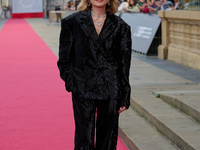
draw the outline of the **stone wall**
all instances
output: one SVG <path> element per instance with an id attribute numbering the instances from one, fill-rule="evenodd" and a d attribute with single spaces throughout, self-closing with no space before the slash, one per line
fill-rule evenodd
<path id="1" fill-rule="evenodd" d="M 158 57 L 161 59 L 168 59 L 181 64 L 200 70 L 200 11 L 178 11 L 174 10 L 176 11 L 160 11 L 159 10 L 158 15 L 162 20 L 162 43 L 163 44 L 158 47 Z"/>

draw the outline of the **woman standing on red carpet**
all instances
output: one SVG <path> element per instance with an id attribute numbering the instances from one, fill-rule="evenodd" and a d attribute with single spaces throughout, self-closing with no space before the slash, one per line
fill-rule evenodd
<path id="1" fill-rule="evenodd" d="M 75 124 L 75 150 L 116 150 L 118 132 L 118 118 L 120 113 L 128 108 L 130 104 L 130 93 L 129 74 L 131 55 L 131 37 L 130 26 L 120 18 L 114 15 L 118 9 L 118 0 L 82 0 L 78 7 L 78 12 L 75 13 L 63 19 L 61 23 L 61 28 L 58 65 L 61 77 L 65 82 L 66 89 L 68 92 L 72 92 L 72 96 Z M 95 137 L 95 124 L 96 126 L 96 141 L 94 141 Z"/>

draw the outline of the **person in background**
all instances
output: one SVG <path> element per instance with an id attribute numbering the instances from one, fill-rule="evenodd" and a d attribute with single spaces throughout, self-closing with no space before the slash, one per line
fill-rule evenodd
<path id="1" fill-rule="evenodd" d="M 147 0 L 148 9 L 149 9 L 151 13 L 157 13 L 158 7 L 156 4 L 156 1 L 154 0 Z"/>
<path id="2" fill-rule="evenodd" d="M 80 0 L 76 0 L 75 3 L 75 9 L 76 11 L 79 4 L 80 4 Z"/>
<path id="3" fill-rule="evenodd" d="M 8 8 L 5 6 L 3 6 L 3 9 L 2 9 L 4 13 L 4 18 L 7 19 L 7 12 Z"/>
<path id="4" fill-rule="evenodd" d="M 118 10 L 118 11 L 123 12 L 124 12 L 125 9 L 126 11 L 126 7 L 127 9 L 129 5 L 127 1 L 128 0 L 123 0 L 123 2 L 119 5 Z"/>
<path id="5" fill-rule="evenodd" d="M 146 3 L 145 2 L 142 6 L 142 8 L 141 12 L 145 13 L 149 13 L 150 12 L 149 5 Z"/>
<path id="6" fill-rule="evenodd" d="M 151 0 L 146 0 L 146 2 L 149 6 L 150 5 L 152 4 L 151 1 Z"/>
<path id="7" fill-rule="evenodd" d="M 128 12 L 139 12 L 140 11 L 139 8 L 139 4 L 137 4 L 137 0 L 130 0 L 129 3 L 128 9 L 127 7 L 126 10 Z"/>
<path id="8" fill-rule="evenodd" d="M 145 4 L 145 0 L 139 0 L 138 6 L 139 5 L 138 7 L 140 11 L 141 13 L 143 9 L 143 4 Z"/>
<path id="9" fill-rule="evenodd" d="M 176 10 L 172 4 L 169 4 L 169 7 L 165 10 Z"/>
<path id="10" fill-rule="evenodd" d="M 59 3 L 58 1 L 55 7 L 55 11 L 59 12 L 60 10 L 61 12 L 61 8 Z M 58 19 L 59 21 L 59 17 L 61 21 L 62 17 L 61 19 L 61 13 L 56 13 L 57 19 L 57 23 L 59 22 Z"/>
<path id="11" fill-rule="evenodd" d="M 180 6 L 179 0 L 174 0 L 173 7 L 174 5 L 173 10 L 178 10 L 179 8 L 179 4 Z"/>
<path id="12" fill-rule="evenodd" d="M 68 1 L 65 8 L 66 10 L 70 10 L 71 6 L 71 1 Z"/>
<path id="13" fill-rule="evenodd" d="M 71 5 L 70 9 L 71 11 L 75 11 L 75 2 L 72 2 Z"/>
<path id="14" fill-rule="evenodd" d="M 166 0 L 160 0 L 160 10 L 166 10 L 169 6 L 169 5 Z"/>
<path id="15" fill-rule="evenodd" d="M 160 6 L 157 1 L 158 0 L 152 0 L 152 3 L 150 7 L 154 9 L 151 10 L 157 14 L 157 12 L 160 8 Z"/>

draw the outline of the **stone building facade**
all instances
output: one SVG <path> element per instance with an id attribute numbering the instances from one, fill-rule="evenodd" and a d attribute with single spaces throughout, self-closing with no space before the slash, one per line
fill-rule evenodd
<path id="1" fill-rule="evenodd" d="M 180 64 L 194 68 L 200 70 L 200 11 L 158 11 L 158 15 L 162 20 L 162 43 L 158 48 L 158 54 L 159 58 L 163 59 L 167 59 Z"/>

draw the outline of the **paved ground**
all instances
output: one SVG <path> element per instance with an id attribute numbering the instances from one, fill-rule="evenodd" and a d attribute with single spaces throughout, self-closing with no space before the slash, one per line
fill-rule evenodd
<path id="1" fill-rule="evenodd" d="M 4 25 L 6 21 L 6 19 L 4 19 L 0 18 L 0 31 Z"/>
<path id="2" fill-rule="evenodd" d="M 168 72 L 174 75 L 176 75 L 188 80 L 192 81 L 194 83 L 200 83 L 200 70 L 198 70 L 185 66 L 184 66 L 180 64 L 175 63 L 171 61 L 167 60 L 153 59 L 149 59 L 144 57 L 138 56 L 136 56 L 134 57 L 140 60 L 156 67 L 163 70 L 164 71 Z"/>

